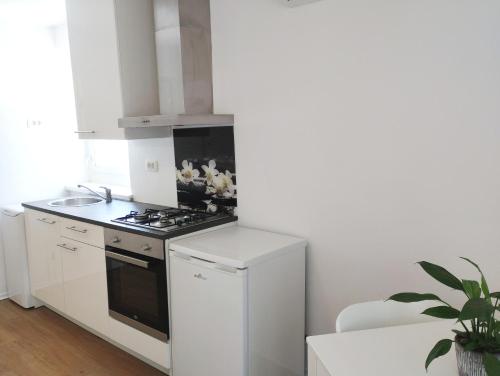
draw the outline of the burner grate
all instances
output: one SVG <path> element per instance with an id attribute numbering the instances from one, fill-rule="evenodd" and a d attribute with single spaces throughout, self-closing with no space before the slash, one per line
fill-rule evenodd
<path id="1" fill-rule="evenodd" d="M 157 229 L 167 231 L 173 228 L 183 227 L 191 225 L 194 225 L 220 217 L 215 214 L 174 208 L 154 209 L 147 208 L 143 212 L 133 211 L 123 217 L 118 218 L 112 221 L 114 222 L 121 223 L 140 227 Z"/>

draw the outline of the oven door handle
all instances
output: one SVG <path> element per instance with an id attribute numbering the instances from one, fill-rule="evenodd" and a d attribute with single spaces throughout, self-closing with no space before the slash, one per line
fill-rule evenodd
<path id="1" fill-rule="evenodd" d="M 149 262 L 131 257 L 108 251 L 105 251 L 105 255 L 110 258 L 116 260 L 135 265 L 145 269 L 149 269 Z"/>

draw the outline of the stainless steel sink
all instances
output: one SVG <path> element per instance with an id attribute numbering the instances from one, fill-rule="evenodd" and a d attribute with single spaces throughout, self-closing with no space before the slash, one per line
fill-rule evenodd
<path id="1" fill-rule="evenodd" d="M 96 197 L 68 197 L 70 198 L 59 199 L 48 203 L 49 206 L 56 207 L 77 207 L 93 205 L 98 204 L 105 201 L 103 199 Z"/>

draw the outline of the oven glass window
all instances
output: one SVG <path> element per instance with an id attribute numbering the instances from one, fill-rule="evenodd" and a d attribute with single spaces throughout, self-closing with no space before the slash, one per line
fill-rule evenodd
<path id="1" fill-rule="evenodd" d="M 166 274 L 165 265 L 163 261 L 133 254 L 131 256 L 127 253 L 127 256 L 146 261 L 150 264 L 147 269 L 127 262 L 115 259 L 111 257 L 106 257 L 107 269 L 109 309 L 160 331 L 168 334 L 168 316 L 167 307 Z M 126 253 L 120 250 L 120 254 Z"/>

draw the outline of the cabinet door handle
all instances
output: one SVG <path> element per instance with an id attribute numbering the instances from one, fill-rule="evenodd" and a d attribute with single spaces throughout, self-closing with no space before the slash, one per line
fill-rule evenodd
<path id="1" fill-rule="evenodd" d="M 57 244 L 58 247 L 74 252 L 78 251 L 77 250 L 77 247 L 72 247 L 66 246 L 68 245 L 64 243 L 62 244 Z"/>
<path id="2" fill-rule="evenodd" d="M 89 230 L 85 229 L 80 230 L 75 227 L 77 226 L 70 226 L 72 227 L 67 227 L 65 228 L 76 232 L 82 233 L 84 234 L 88 232 L 88 231 Z"/>
<path id="3" fill-rule="evenodd" d="M 38 218 L 37 220 L 44 223 L 52 225 L 56 223 L 56 221 L 50 220 L 47 218 Z"/>
<path id="4" fill-rule="evenodd" d="M 87 131 L 74 131 L 75 134 L 94 134 L 97 132 L 93 130 L 89 130 Z"/>

